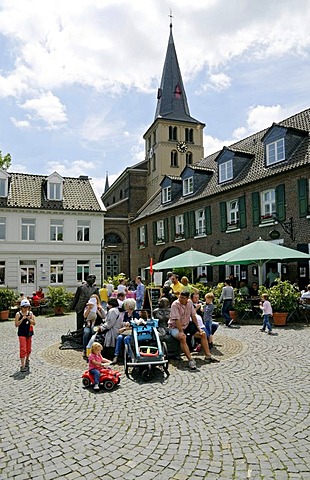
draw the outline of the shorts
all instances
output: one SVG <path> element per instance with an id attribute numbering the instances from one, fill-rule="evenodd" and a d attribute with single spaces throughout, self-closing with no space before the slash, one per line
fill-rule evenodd
<path id="1" fill-rule="evenodd" d="M 187 335 L 193 336 L 194 334 L 198 332 L 198 330 L 194 322 L 191 321 L 185 329 L 183 329 L 184 334 Z M 175 338 L 178 338 L 178 336 L 180 332 L 177 328 L 171 328 L 173 329 L 169 329 L 169 333 Z"/>

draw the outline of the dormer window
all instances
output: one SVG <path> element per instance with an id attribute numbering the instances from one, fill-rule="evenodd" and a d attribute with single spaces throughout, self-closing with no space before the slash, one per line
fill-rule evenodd
<path id="1" fill-rule="evenodd" d="M 231 160 L 228 161 L 223 163 L 219 165 L 219 182 L 222 183 L 226 181 L 231 180 L 233 177 L 233 161 Z"/>
<path id="2" fill-rule="evenodd" d="M 63 199 L 63 178 L 57 173 L 55 172 L 47 178 L 47 198 L 48 200 L 57 201 L 62 201 Z"/>
<path id="3" fill-rule="evenodd" d="M 9 174 L 4 170 L 0 169 L 0 197 L 7 197 L 8 195 L 8 184 Z"/>
<path id="4" fill-rule="evenodd" d="M 282 138 L 278 140 L 273 142 L 266 145 L 266 156 L 267 156 L 266 160 L 267 166 L 272 165 L 281 161 L 285 160 L 285 149 L 284 138 Z"/>
<path id="5" fill-rule="evenodd" d="M 190 177 L 183 180 L 183 196 L 185 196 L 193 193 L 193 177 Z"/>
<path id="6" fill-rule="evenodd" d="M 171 186 L 169 186 L 162 189 L 162 203 L 166 203 L 171 201 Z"/>

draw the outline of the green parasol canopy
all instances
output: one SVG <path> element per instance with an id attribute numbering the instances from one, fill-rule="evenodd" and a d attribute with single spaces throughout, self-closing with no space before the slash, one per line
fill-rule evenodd
<path id="1" fill-rule="evenodd" d="M 310 255 L 302 252 L 267 241 L 265 241 L 260 238 L 258 240 L 226 253 L 206 263 L 213 265 L 238 265 L 242 264 L 244 265 L 255 264 L 258 266 L 259 274 L 259 284 L 262 284 L 262 266 L 269 261 L 275 260 L 284 261 L 310 260 Z"/>

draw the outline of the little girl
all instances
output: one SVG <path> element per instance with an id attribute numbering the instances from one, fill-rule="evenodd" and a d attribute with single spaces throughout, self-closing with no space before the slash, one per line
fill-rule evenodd
<path id="1" fill-rule="evenodd" d="M 30 310 L 30 303 L 28 299 L 22 300 L 20 305 L 21 309 L 15 316 L 15 325 L 18 329 L 17 334 L 19 339 L 20 355 L 21 364 L 20 371 L 23 372 L 27 372 L 29 369 L 29 359 L 31 351 L 32 343 L 33 327 L 35 324 L 35 317 Z"/>
<path id="2" fill-rule="evenodd" d="M 267 326 L 268 332 L 270 335 L 272 332 L 272 327 L 269 320 L 270 316 L 272 316 L 273 312 L 270 302 L 268 300 L 268 295 L 266 294 L 262 294 L 262 301 L 260 304 L 260 308 L 262 309 L 263 313 L 263 326 L 260 330 L 264 332 Z"/>
<path id="3" fill-rule="evenodd" d="M 94 342 L 91 348 L 91 352 L 88 359 L 89 359 L 89 370 L 92 374 L 94 378 L 94 390 L 99 390 L 100 371 L 100 367 L 104 366 L 105 364 L 110 363 L 110 361 L 102 357 L 101 353 L 102 349 L 102 345 L 98 342 Z"/>

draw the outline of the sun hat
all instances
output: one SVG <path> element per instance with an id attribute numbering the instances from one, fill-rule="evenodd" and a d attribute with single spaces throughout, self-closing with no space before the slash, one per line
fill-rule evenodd
<path id="1" fill-rule="evenodd" d="M 29 300 L 25 299 L 23 301 L 22 299 L 20 306 L 23 307 L 30 306 L 30 304 Z"/>

